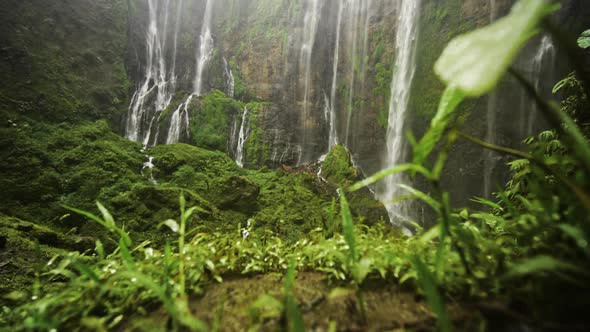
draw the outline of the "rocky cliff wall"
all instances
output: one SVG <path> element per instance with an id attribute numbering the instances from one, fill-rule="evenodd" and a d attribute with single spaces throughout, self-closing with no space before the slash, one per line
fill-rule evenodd
<path id="1" fill-rule="evenodd" d="M 129 102 L 127 94 L 130 87 L 125 66 L 125 52 L 127 45 L 127 5 L 124 0 L 72 0 L 56 1 L 34 0 L 5 0 L 0 9 L 0 110 L 2 117 L 24 125 L 20 118 L 32 118 L 50 122 L 75 122 L 84 119 L 107 119 L 116 126 L 124 116 Z"/>

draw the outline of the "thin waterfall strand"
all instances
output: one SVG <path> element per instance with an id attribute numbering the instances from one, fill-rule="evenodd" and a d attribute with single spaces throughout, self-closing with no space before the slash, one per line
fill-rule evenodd
<path id="1" fill-rule="evenodd" d="M 404 140 L 405 117 L 409 102 L 411 87 L 415 71 L 415 54 L 418 31 L 418 21 L 420 6 L 420 0 L 402 0 L 396 36 L 396 58 L 391 89 L 387 136 L 387 146 L 385 168 L 391 168 L 403 162 L 405 138 Z M 391 176 L 384 181 L 378 195 L 380 201 L 387 202 L 403 194 L 403 192 L 396 184 L 406 182 L 402 176 Z M 410 217 L 409 207 L 406 203 L 385 204 L 392 223 L 402 226 Z"/>

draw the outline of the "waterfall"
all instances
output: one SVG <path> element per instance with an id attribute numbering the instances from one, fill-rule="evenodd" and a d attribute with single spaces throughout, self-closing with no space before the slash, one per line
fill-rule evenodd
<path id="1" fill-rule="evenodd" d="M 318 25 L 320 20 L 320 0 L 306 0 L 306 7 L 304 17 L 302 42 L 301 46 L 300 57 L 304 71 L 304 87 L 303 110 L 304 119 L 308 119 L 309 109 L 310 80 L 311 78 L 311 63 Z"/>
<path id="2" fill-rule="evenodd" d="M 172 115 L 169 128 L 166 144 L 173 144 L 179 142 L 182 130 L 184 128 L 188 137 L 190 131 L 189 108 L 191 102 L 194 97 L 202 95 L 203 85 L 203 74 L 206 66 L 210 60 L 213 53 L 213 39 L 211 31 L 211 23 L 212 19 L 213 5 L 211 0 L 207 0 L 199 40 L 199 47 L 197 51 L 196 64 L 196 72 L 194 82 L 193 93 L 189 95 L 186 101 L 179 105 L 179 106 Z"/>
<path id="3" fill-rule="evenodd" d="M 166 62 L 166 51 L 171 0 L 148 0 L 149 20 L 146 36 L 146 62 L 144 78 L 133 95 L 128 111 L 126 126 L 126 137 L 131 140 L 142 141 L 146 147 L 149 143 L 152 128 L 162 111 L 168 107 L 174 93 L 176 80 L 175 71 L 175 59 L 171 71 L 168 70 Z M 173 48 L 173 54 L 176 55 L 178 27 L 181 23 L 178 13 L 182 8 L 182 1 L 180 1 L 177 8 L 177 18 L 175 22 L 175 32 Z M 163 10 L 163 16 L 158 15 Z M 155 92 L 155 98 L 150 96 Z"/>
<path id="4" fill-rule="evenodd" d="M 369 26 L 371 15 L 371 11 L 373 0 L 365 0 L 364 5 L 364 23 L 362 45 L 361 59 L 360 78 L 360 82 L 363 87 L 365 82 L 366 66 L 367 62 L 366 60 L 368 48 L 369 36 Z"/>
<path id="5" fill-rule="evenodd" d="M 156 185 L 158 184 L 153 175 L 153 169 L 155 166 L 153 162 L 154 158 L 153 156 L 148 155 L 144 156 L 149 160 L 145 162 L 144 163 L 140 172 L 142 175 L 146 175 L 143 173 L 147 171 L 149 180 L 153 183 L 152 184 Z"/>
<path id="6" fill-rule="evenodd" d="M 346 130 L 345 138 L 346 146 L 349 146 L 350 129 L 353 109 L 353 101 L 356 71 L 355 67 L 357 51 L 358 27 L 361 8 L 361 0 L 351 0 L 349 8 L 349 17 L 351 21 L 349 25 L 349 38 L 351 38 L 351 52 L 350 50 L 351 74 L 349 84 Z"/>
<path id="7" fill-rule="evenodd" d="M 529 80 L 534 83 L 535 89 L 542 95 L 548 94 L 550 90 L 550 86 L 544 85 L 542 84 L 547 81 L 545 73 L 553 77 L 555 67 L 556 49 L 551 37 L 545 34 L 542 38 L 530 63 L 530 67 L 529 71 L 530 75 Z M 525 127 L 520 130 L 524 138 L 534 134 L 534 126 L 538 121 L 538 112 L 539 114 L 538 104 L 529 102 L 529 107 L 523 107 L 522 110 L 526 117 L 525 121 L 522 123 Z M 549 80 L 549 84 L 555 83 L 550 81 Z"/>
<path id="8" fill-rule="evenodd" d="M 486 122 L 487 126 L 486 131 L 485 141 L 492 144 L 496 144 L 496 137 L 497 133 L 496 124 L 496 116 L 498 100 L 498 93 L 494 90 L 488 97 L 487 103 Z M 484 193 L 483 197 L 490 199 L 492 195 L 492 184 L 494 176 L 493 175 L 495 168 L 501 158 L 499 155 L 490 150 L 485 149 L 483 157 L 484 159 L 484 167 L 483 171 L 484 179 Z M 490 8 L 490 24 L 496 20 L 497 16 L 497 9 L 496 0 L 490 0 L 489 6 Z"/>
<path id="9" fill-rule="evenodd" d="M 415 70 L 415 51 L 417 42 L 416 37 L 418 33 L 418 23 L 420 12 L 420 0 L 401 0 L 396 36 L 396 58 L 391 86 L 391 96 L 389 110 L 387 137 L 387 147 L 385 163 L 385 168 L 390 168 L 404 161 L 404 128 L 405 116 L 408 106 L 411 87 Z M 401 195 L 403 191 L 396 185 L 406 181 L 402 176 L 392 176 L 384 180 L 377 195 L 379 199 L 385 203 Z M 410 217 L 409 206 L 403 202 L 395 204 L 385 204 L 392 223 L 402 226 Z"/>
<path id="10" fill-rule="evenodd" d="M 170 122 L 168 134 L 166 144 L 173 144 L 179 142 L 183 126 L 188 138 L 190 130 L 189 123 L 189 107 L 194 95 L 190 95 L 185 102 L 181 103 L 178 107 L 173 113 Z"/>
<path id="11" fill-rule="evenodd" d="M 348 92 L 347 111 L 345 134 L 345 144 L 350 148 L 349 139 L 352 134 L 351 131 L 352 117 L 355 112 L 361 110 L 355 110 L 354 99 L 357 85 L 364 87 L 366 70 L 366 60 L 369 40 L 368 35 L 369 26 L 371 15 L 372 0 L 347 0 L 348 8 L 347 17 L 349 22 L 347 28 L 347 36 L 349 44 L 349 52 L 350 72 Z"/>
<path id="12" fill-rule="evenodd" d="M 200 40 L 197 58 L 196 69 L 196 73 L 194 83 L 194 93 L 198 96 L 202 95 L 203 85 L 203 73 L 206 66 L 212 56 L 214 43 L 211 31 L 212 12 L 213 0 L 207 0 L 201 31 L 199 39 Z"/>
<path id="13" fill-rule="evenodd" d="M 244 144 L 248 137 L 249 131 L 248 109 L 245 107 L 243 112 L 242 117 L 237 145 L 236 152 L 236 162 L 240 167 L 244 167 Z"/>
<path id="14" fill-rule="evenodd" d="M 172 115 L 170 122 L 169 130 L 166 142 L 166 144 L 173 144 L 179 142 L 180 137 L 181 119 L 181 109 L 183 108 L 184 104 L 180 104 L 173 114 Z"/>
<path id="15" fill-rule="evenodd" d="M 328 108 L 329 139 L 328 144 L 328 151 L 338 143 L 337 117 L 336 112 L 336 97 L 338 78 L 339 51 L 340 47 L 340 40 L 342 21 L 344 6 L 340 0 L 339 5 L 337 20 L 334 54 L 333 59 L 333 67 L 331 89 L 330 97 L 329 101 L 325 101 Z"/>
<path id="16" fill-rule="evenodd" d="M 175 29 L 173 45 L 173 54 L 172 59 L 173 63 L 171 72 L 173 73 L 172 80 L 172 85 L 174 91 L 177 83 L 176 68 L 177 60 L 178 39 L 179 31 L 181 26 L 182 18 L 182 12 L 184 0 L 179 0 L 176 14 L 175 25 Z"/>
<path id="17" fill-rule="evenodd" d="M 500 144 L 498 136 L 503 134 L 505 130 L 498 121 L 498 116 L 502 114 L 502 110 L 508 106 L 518 110 L 517 114 L 511 113 L 510 116 L 514 117 L 512 121 L 517 125 L 512 128 L 519 140 L 529 136 L 535 133 L 535 126 L 538 122 L 538 107 L 519 86 L 512 87 L 510 82 L 505 82 L 506 88 L 492 92 L 488 97 L 486 120 L 487 124 L 485 141 L 492 144 Z M 539 39 L 538 43 L 532 50 L 526 51 L 517 62 L 516 67 L 529 81 L 533 83 L 536 90 L 543 95 L 550 94 L 550 86 L 544 86 L 542 82 L 551 81 L 547 76 L 552 76 L 555 65 L 556 50 L 552 40 L 549 36 L 545 35 Z M 483 197 L 490 199 L 497 183 L 500 179 L 501 171 L 502 156 L 490 150 L 484 150 L 483 155 L 484 164 L 483 175 Z M 498 10 L 496 0 L 490 0 L 490 23 L 494 22 L 498 16 Z M 516 105 L 506 103 L 505 98 L 501 98 L 509 88 L 517 93 L 512 99 L 518 101 Z"/>
<path id="18" fill-rule="evenodd" d="M 226 92 L 228 96 L 232 98 L 234 97 L 235 89 L 235 81 L 233 73 L 231 67 L 225 58 L 223 58 L 224 66 L 224 74 L 226 78 Z"/>

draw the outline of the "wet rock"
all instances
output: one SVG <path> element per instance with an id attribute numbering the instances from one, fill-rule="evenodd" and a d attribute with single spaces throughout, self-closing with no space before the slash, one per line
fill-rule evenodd
<path id="1" fill-rule="evenodd" d="M 217 187 L 219 188 L 215 196 L 217 205 L 222 209 L 232 210 L 247 213 L 251 213 L 257 210 L 257 199 L 260 193 L 260 187 L 245 177 L 236 176 L 232 176 L 221 180 L 221 183 Z"/>
<path id="2" fill-rule="evenodd" d="M 55 247 L 60 247 L 62 248 L 67 246 L 63 238 L 60 237 L 58 233 L 47 229 L 41 228 L 35 228 L 30 234 L 31 237 L 35 239 L 41 244 L 50 246 Z"/>
<path id="3" fill-rule="evenodd" d="M 17 230 L 24 232 L 27 232 L 33 230 L 34 226 L 32 223 L 24 221 L 20 221 L 17 226 Z"/>

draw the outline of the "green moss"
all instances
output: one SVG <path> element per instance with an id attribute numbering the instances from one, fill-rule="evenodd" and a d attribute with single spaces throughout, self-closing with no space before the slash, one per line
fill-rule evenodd
<path id="1" fill-rule="evenodd" d="M 244 145 L 245 155 L 246 161 L 248 165 L 262 165 L 270 156 L 270 149 L 265 139 L 263 129 L 261 126 L 261 118 L 262 114 L 270 104 L 268 103 L 252 102 L 245 105 L 249 111 L 249 120 L 250 128 L 248 137 Z"/>
<path id="2" fill-rule="evenodd" d="M 27 2 L 10 0 L 0 11 L 0 35 L 5 42 L 0 69 L 3 79 L 0 83 L 0 107 L 13 113 L 52 122 L 106 119 L 113 125 L 119 125 L 121 117 L 127 109 L 129 84 L 123 62 L 127 43 L 126 34 L 127 7 L 124 0 L 115 0 L 108 6 L 91 0 L 77 1 L 66 0 L 62 3 L 44 2 Z M 96 29 L 99 25 L 104 28 Z"/>
<path id="3" fill-rule="evenodd" d="M 358 170 L 352 166 L 351 156 L 344 146 L 340 145 L 335 145 L 330 151 L 323 162 L 322 171 L 322 176 L 330 183 L 338 187 L 343 187 L 349 185 L 358 179 L 360 174 Z"/>
<path id="4" fill-rule="evenodd" d="M 307 174 L 292 175 L 286 174 L 281 171 L 264 173 L 250 171 L 248 174 L 250 179 L 260 187 L 258 203 L 261 209 L 251 217 L 254 223 L 254 231 L 264 234 L 266 230 L 270 230 L 278 234 L 287 241 L 292 242 L 297 241 L 316 228 L 322 228 L 333 221 L 329 212 L 332 196 L 319 194 L 317 188 L 314 184 L 315 177 Z"/>
<path id="5" fill-rule="evenodd" d="M 192 111 L 191 126 L 191 131 L 192 143 L 197 146 L 212 150 L 229 152 L 228 139 L 231 130 L 232 120 L 237 113 L 238 115 L 242 108 L 242 104 L 239 102 L 226 96 L 223 92 L 217 90 L 204 97 L 198 109 Z"/>
<path id="6" fill-rule="evenodd" d="M 2 273 L 0 273 L 0 306 L 12 306 L 16 303 L 29 300 L 31 296 L 40 292 L 38 284 L 40 273 L 47 265 L 48 261 L 56 255 L 64 255 L 70 250 L 82 251 L 94 248 L 94 239 L 81 237 L 73 235 L 65 235 L 37 225 L 12 217 L 8 217 L 0 214 L 0 237 L 4 238 L 5 243 L 0 247 L 0 264 L 2 264 Z"/>
<path id="7" fill-rule="evenodd" d="M 442 52 L 447 43 L 455 36 L 473 29 L 476 24 L 472 21 L 468 20 L 460 14 L 449 15 L 448 13 L 462 13 L 462 2 L 457 0 L 447 0 L 439 2 L 430 2 L 424 3 L 421 11 L 419 35 L 416 53 L 416 71 L 412 89 L 411 98 L 409 107 L 413 117 L 421 123 L 420 127 L 426 128 L 437 109 L 440 97 L 446 86 L 436 77 L 433 70 L 434 64 Z M 472 101 L 462 104 L 462 108 L 474 107 Z"/>

